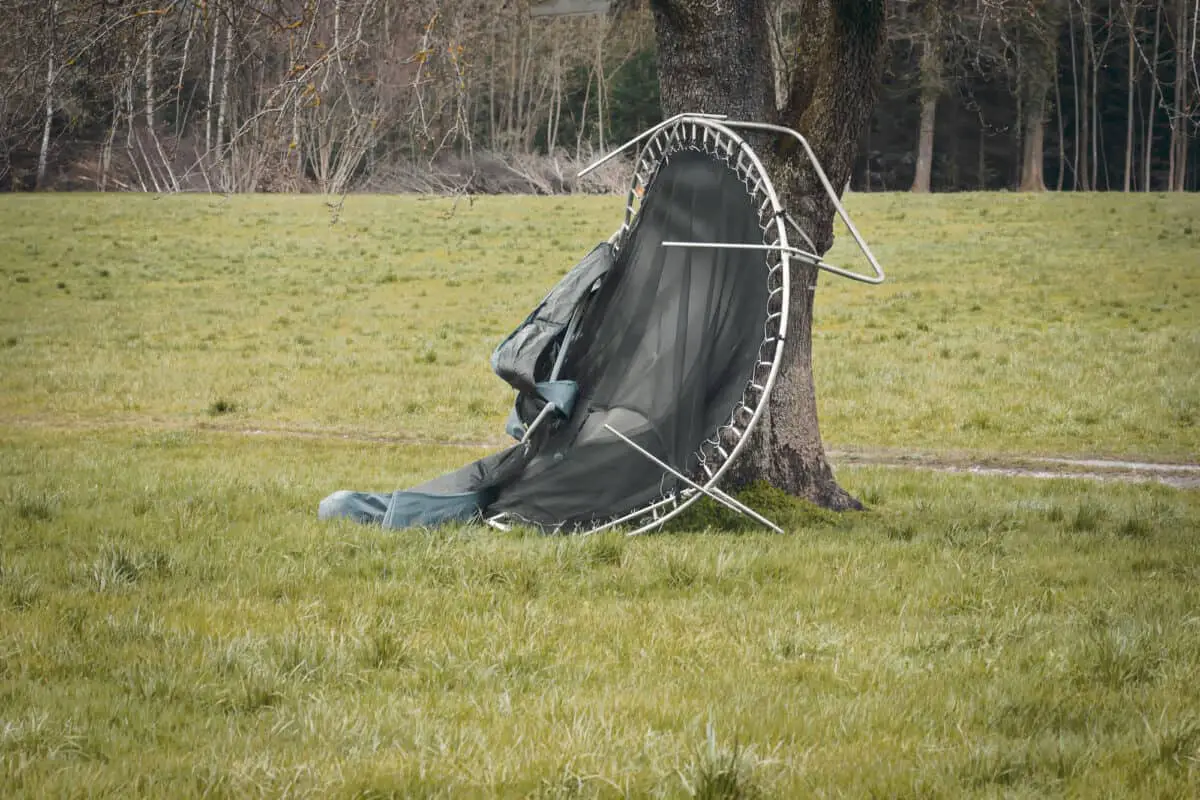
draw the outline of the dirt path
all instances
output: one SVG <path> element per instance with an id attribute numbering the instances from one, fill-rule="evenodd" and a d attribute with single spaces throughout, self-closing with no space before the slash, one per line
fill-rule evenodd
<path id="1" fill-rule="evenodd" d="M 1200 489 L 1200 464 L 1154 462 L 1085 458 L 1018 456 L 1003 454 L 973 454 L 952 455 L 936 453 L 909 453 L 898 451 L 856 449 L 852 450 L 831 450 L 828 455 L 833 463 L 843 465 L 864 465 L 894 468 L 921 469 L 944 472 L 1054 479 L 1079 479 L 1133 483 L 1157 482 L 1180 489 Z"/>
<path id="2" fill-rule="evenodd" d="M 1131 483 L 1155 482 L 1180 489 L 1200 490 L 1200 464 L 1089 458 L 1053 457 L 971 452 L 959 453 L 868 448 L 833 448 L 828 451 L 829 460 L 836 466 L 857 465 L 957 473 L 1050 479 L 1077 479 Z M 471 449 L 498 449 L 511 443 L 506 438 L 481 441 L 447 441 L 398 436 L 293 427 L 240 428 L 207 422 L 189 425 L 161 420 L 55 420 L 42 417 L 0 418 L 0 428 L 29 428 L 78 431 L 83 430 L 192 431 L 242 435 L 416 446 L 457 447 Z"/>

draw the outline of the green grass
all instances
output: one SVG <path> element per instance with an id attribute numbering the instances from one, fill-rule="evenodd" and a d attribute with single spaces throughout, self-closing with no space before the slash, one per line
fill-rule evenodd
<path id="1" fill-rule="evenodd" d="M 475 202 L 383 197 L 350 197 L 337 225 L 319 197 L 49 196 L 0 198 L 0 416 L 23 425 L 158 423 L 168 427 L 281 428 L 467 442 L 498 442 L 510 392 L 486 368 L 491 350 L 572 263 L 617 226 L 619 198 L 482 198 Z M 1200 450 L 1200 222 L 1200 197 L 1198 196 L 855 195 L 850 205 L 890 274 L 878 289 L 824 276 L 818 294 L 814 361 L 823 431 L 829 445 L 1057 455 L 1094 455 L 1186 460 Z M 830 259 L 850 262 L 854 251 L 842 240 Z"/>
<path id="2" fill-rule="evenodd" d="M 756 487 L 753 499 L 791 532 L 772 537 L 703 508 L 660 537 L 567 539 L 467 528 L 397 534 L 315 520 L 315 502 L 336 487 L 398 488 L 461 465 L 496 443 L 510 394 L 487 370 L 487 354 L 569 264 L 614 226 L 619 200 L 490 198 L 453 207 L 444 200 L 351 197 L 337 225 L 317 198 L 48 196 L 0 198 L 0 657 L 0 794 L 7 796 L 633 797 L 959 796 L 1193 796 L 1200 792 L 1200 493 L 1157 486 L 953 475 L 857 466 L 839 469 L 839 479 L 870 506 L 866 514 L 830 515 Z M 877 290 L 821 279 L 815 347 L 823 429 L 832 447 L 1189 460 L 1199 453 L 1196 304 L 1200 299 L 1199 197 L 858 196 L 850 204 L 894 281 Z"/>

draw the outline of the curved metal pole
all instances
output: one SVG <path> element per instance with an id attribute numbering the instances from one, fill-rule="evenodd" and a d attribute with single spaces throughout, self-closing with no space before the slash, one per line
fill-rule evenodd
<path id="1" fill-rule="evenodd" d="M 780 251 L 782 292 L 781 312 L 777 322 L 778 334 L 769 374 L 760 388 L 761 396 L 735 445 L 722 464 L 709 475 L 706 486 L 714 487 L 750 441 L 750 434 L 764 413 L 772 390 L 781 367 L 790 306 L 790 272 L 788 265 L 791 255 L 785 250 Z M 780 244 L 788 245 L 787 227 L 783 219 L 784 212 L 764 166 L 755 152 L 739 134 L 724 125 L 723 121 L 694 115 L 681 115 L 682 121 L 676 121 L 676 127 L 691 121 L 693 138 L 698 127 L 727 138 L 747 159 L 763 182 L 761 190 L 766 196 L 774 213 L 772 223 L 778 234 Z M 657 517 L 629 534 L 637 535 L 657 528 L 684 511 L 703 495 L 693 492 L 688 496 L 680 492 L 682 499 L 661 517 Z M 627 208 L 626 226 L 631 222 Z M 642 148 L 643 155 L 650 144 Z M 660 127 L 656 135 L 663 135 Z"/>
<path id="2" fill-rule="evenodd" d="M 768 131 L 791 136 L 801 144 L 836 211 L 875 272 L 873 277 L 853 272 L 822 261 L 816 265 L 822 269 L 854 280 L 877 285 L 884 282 L 886 278 L 883 270 L 865 240 L 859 232 L 844 207 L 812 148 L 805 138 L 795 130 L 774 124 L 724 120 L 723 124 L 729 127 Z M 797 231 L 802 230 L 792 217 L 787 214 L 787 220 Z"/>
<path id="3" fill-rule="evenodd" d="M 636 144 L 652 136 L 661 130 L 682 119 L 689 119 L 724 120 L 728 118 L 724 114 L 680 113 L 650 128 L 599 159 L 577 173 L 577 177 L 583 177 Z"/>
<path id="4" fill-rule="evenodd" d="M 692 488 L 736 512 L 750 517 L 779 534 L 783 534 L 784 530 L 771 521 L 739 501 L 710 484 L 707 488 L 692 480 L 685 475 L 637 444 L 631 439 L 608 424 L 603 424 L 605 429 L 616 436 L 627 445 L 659 467 L 668 472 Z"/>

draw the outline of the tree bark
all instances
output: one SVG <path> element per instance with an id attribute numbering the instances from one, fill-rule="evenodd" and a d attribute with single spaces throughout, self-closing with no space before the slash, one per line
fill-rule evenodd
<path id="1" fill-rule="evenodd" d="M 1127 117 L 1124 179 L 1123 190 L 1126 194 L 1131 191 L 1133 180 L 1134 137 L 1135 132 L 1134 117 L 1134 103 L 1136 76 L 1135 23 L 1136 9 L 1126 7 L 1127 35 L 1128 36 Z"/>
<path id="2" fill-rule="evenodd" d="M 1192 7 L 1190 42 L 1190 57 L 1188 56 L 1187 17 L 1187 8 L 1181 12 L 1184 21 L 1181 27 L 1185 34 L 1183 38 L 1183 47 L 1177 48 L 1177 72 L 1184 72 L 1183 85 L 1180 96 L 1181 107 L 1180 134 L 1178 145 L 1179 151 L 1176 162 L 1177 182 L 1177 190 L 1181 192 L 1186 191 L 1187 171 L 1189 148 L 1188 118 L 1184 113 L 1191 114 L 1191 101 L 1187 97 L 1188 82 L 1194 77 L 1196 93 L 1200 93 L 1200 71 L 1197 58 L 1197 41 L 1200 36 L 1200 0 L 1195 0 Z"/>
<path id="3" fill-rule="evenodd" d="M 663 113 L 668 116 L 685 111 L 723 113 L 734 119 L 765 121 L 775 118 L 774 72 L 770 54 L 768 7 L 765 0 L 723 0 L 716 6 L 705 0 L 652 0 L 658 46 Z M 805 134 L 835 187 L 844 187 L 850 177 L 858 140 L 870 117 L 882 64 L 885 6 L 884 0 L 822 0 L 803 12 L 798 58 L 781 121 Z M 837 484 L 824 452 L 819 431 L 812 367 L 812 316 L 817 269 L 792 262 L 790 277 L 792 289 L 789 329 L 781 369 L 768 408 L 741 461 L 732 471 L 732 483 L 740 484 L 759 479 L 824 507 L 841 510 L 862 508 L 860 503 Z M 831 247 L 834 209 L 800 148 L 787 139 L 775 143 L 755 138 L 782 200 L 822 253 Z"/>
<path id="4" fill-rule="evenodd" d="M 1065 126 L 1064 113 L 1061 92 L 1061 81 L 1060 76 L 1056 74 L 1054 82 L 1054 101 L 1057 123 L 1057 137 L 1058 167 L 1056 191 L 1063 191 L 1065 181 L 1066 163 L 1065 136 Z"/>
<path id="5" fill-rule="evenodd" d="M 1082 84 L 1078 80 L 1078 71 L 1076 77 L 1077 96 L 1076 101 L 1076 189 L 1086 191 L 1094 188 L 1091 179 L 1090 158 L 1089 154 L 1092 107 L 1090 103 L 1089 79 L 1091 74 L 1092 53 L 1094 45 L 1092 40 L 1091 11 L 1089 0 L 1084 0 L 1081 12 L 1082 50 L 1081 59 L 1082 73 Z M 1072 32 L 1072 50 L 1074 59 L 1074 32 Z M 1074 21 L 1073 10 L 1069 19 Z"/>
<path id="6" fill-rule="evenodd" d="M 1068 4 L 1068 19 L 1071 62 L 1073 109 L 1074 115 L 1072 120 L 1073 126 L 1073 157 L 1072 161 L 1073 189 L 1079 191 L 1080 161 L 1080 128 L 1081 124 L 1080 101 L 1080 89 L 1073 4 Z"/>
<path id="7" fill-rule="evenodd" d="M 1045 92 L 1043 91 L 1039 102 L 1030 104 L 1026 117 L 1023 147 L 1022 170 L 1020 191 L 1046 192 L 1044 177 Z"/>
<path id="8" fill-rule="evenodd" d="M 929 193 L 931 189 L 931 183 L 933 152 L 937 104 L 938 100 L 936 95 L 930 94 L 925 94 L 922 99 L 922 105 L 919 135 L 918 154 L 913 185 L 910 190 L 914 193 Z"/>
<path id="9" fill-rule="evenodd" d="M 931 191 L 931 180 L 937 105 L 942 88 L 942 56 L 940 44 L 940 18 L 938 2 L 929 2 L 925 18 L 926 28 L 923 38 L 920 62 L 921 110 L 918 149 L 914 180 L 910 191 L 916 193 L 927 193 Z"/>
<path id="10" fill-rule="evenodd" d="M 213 120 L 214 98 L 216 83 L 216 72 L 218 45 L 220 37 L 220 27 L 221 15 L 219 6 L 215 2 L 212 14 L 213 24 L 207 87 L 207 91 L 205 111 L 205 151 L 206 157 L 213 151 Z"/>
<path id="11" fill-rule="evenodd" d="M 1150 96 L 1147 107 L 1146 130 L 1144 141 L 1143 190 L 1150 193 L 1152 186 L 1152 165 L 1154 128 L 1158 98 L 1158 63 L 1161 38 L 1161 23 L 1162 1 L 1158 0 L 1156 4 L 1154 41 L 1152 53 L 1149 65 L 1150 79 Z"/>
<path id="12" fill-rule="evenodd" d="M 40 189 L 44 187 L 54 110 L 54 95 L 56 68 L 54 56 L 57 22 L 58 0 L 53 0 L 48 10 L 48 37 L 44 116 L 35 183 L 36 188 Z"/>
<path id="13" fill-rule="evenodd" d="M 1177 0 L 1177 17 L 1174 34 L 1175 50 L 1175 78 L 1173 111 L 1171 123 L 1171 131 L 1168 191 L 1184 192 L 1186 170 L 1187 142 L 1187 86 L 1189 78 L 1186 61 L 1188 37 L 1188 10 L 1186 0 Z"/>
<path id="14" fill-rule="evenodd" d="M 1023 23 L 1018 40 L 1020 62 L 1018 66 L 1019 97 L 1022 101 L 1021 142 L 1021 156 L 1019 190 L 1041 192 L 1046 190 L 1044 173 L 1046 116 L 1048 100 L 1052 83 L 1058 79 L 1057 58 L 1058 42 L 1062 20 L 1057 14 L 1048 11 L 1040 17 Z M 1020 48 L 1023 39 L 1025 46 Z"/>

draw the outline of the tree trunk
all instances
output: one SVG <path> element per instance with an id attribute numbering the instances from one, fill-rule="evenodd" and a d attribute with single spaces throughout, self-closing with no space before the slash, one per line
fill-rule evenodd
<path id="1" fill-rule="evenodd" d="M 986 162 L 986 127 L 982 119 L 980 121 L 978 148 L 978 163 L 977 167 L 978 181 L 978 191 L 987 191 Z"/>
<path id="2" fill-rule="evenodd" d="M 770 55 L 768 9 L 765 0 L 728 0 L 715 9 L 706 0 L 653 0 L 652 6 L 658 43 L 663 114 L 668 116 L 685 111 L 724 113 L 735 119 L 767 121 L 775 117 L 774 73 Z M 869 119 L 882 63 L 885 3 L 881 0 L 829 0 L 802 16 L 800 51 L 781 121 L 806 135 L 835 187 L 844 187 L 851 173 L 857 142 Z M 740 484 L 759 479 L 822 506 L 842 510 L 862 507 L 836 483 L 820 438 L 812 370 L 812 315 L 817 269 L 793 262 L 790 276 L 792 288 L 789 331 L 780 372 L 769 405 L 741 462 L 733 469 L 732 482 Z M 800 149 L 787 140 L 772 144 L 755 137 L 782 200 L 822 253 L 831 246 L 834 210 Z"/>
<path id="3" fill-rule="evenodd" d="M 1123 190 L 1126 194 L 1131 191 L 1133 180 L 1134 137 L 1134 102 L 1136 75 L 1135 24 L 1135 9 L 1130 9 L 1127 13 L 1127 32 L 1128 38 L 1127 115 L 1124 180 L 1123 185 Z"/>
<path id="4" fill-rule="evenodd" d="M 54 89 L 56 69 L 54 57 L 58 4 L 57 0 L 53 0 L 48 10 L 48 40 L 44 116 L 35 183 L 37 189 L 43 188 L 48 164 L 48 156 L 54 109 Z"/>
<path id="5" fill-rule="evenodd" d="M 1150 77 L 1150 96 L 1147 108 L 1146 133 L 1144 141 L 1143 189 L 1146 193 L 1152 190 L 1152 163 L 1154 126 L 1158 101 L 1158 64 L 1161 36 L 1161 24 L 1162 2 L 1158 0 L 1155 11 L 1155 22 L 1154 43 L 1149 65 Z"/>
<path id="6" fill-rule="evenodd" d="M 597 125 L 599 148 L 601 152 L 606 151 L 605 116 L 607 111 L 606 104 L 607 81 L 606 83 L 603 47 L 603 39 L 597 40 L 596 61 L 597 89 L 596 97 L 597 113 Z"/>
<path id="7" fill-rule="evenodd" d="M 1174 34 L 1175 50 L 1175 73 L 1174 100 L 1171 129 L 1169 182 L 1168 190 L 1180 192 L 1184 191 L 1186 168 L 1187 142 L 1187 86 L 1189 78 L 1186 61 L 1188 37 L 1188 10 L 1186 0 L 1177 0 L 1178 11 Z"/>
<path id="8" fill-rule="evenodd" d="M 225 163 L 225 124 L 230 118 L 230 79 L 232 59 L 233 16 L 226 22 L 223 54 L 222 73 L 218 106 L 218 112 L 214 145 L 216 149 L 216 159 L 222 168 L 223 183 L 222 191 L 233 191 L 232 175 Z"/>
<path id="9" fill-rule="evenodd" d="M 931 191 L 931 180 L 937 99 L 936 95 L 926 94 L 922 99 L 922 106 L 920 123 L 918 153 L 914 181 L 910 191 L 916 193 L 927 193 Z"/>
<path id="10" fill-rule="evenodd" d="M 1027 110 L 1023 145 L 1022 168 L 1020 190 L 1041 192 L 1046 190 L 1044 178 L 1045 93 L 1043 90 L 1040 102 L 1031 102 Z"/>
<path id="11" fill-rule="evenodd" d="M 153 130 L 155 126 L 155 45 L 155 35 L 156 23 L 152 22 L 147 25 L 145 49 L 146 55 L 144 67 L 144 112 L 147 129 Z"/>
<path id="12" fill-rule="evenodd" d="M 219 7 L 215 2 L 212 13 L 213 24 L 205 110 L 205 154 L 207 158 L 213 149 L 213 129 L 212 122 L 216 81 L 216 71 L 221 15 Z"/>
<path id="13" fill-rule="evenodd" d="M 938 6 L 936 2 L 930 2 L 925 20 L 927 29 L 923 38 L 920 63 L 921 111 L 918 150 L 914 180 L 911 191 L 915 193 L 930 193 L 937 104 L 941 89 L 941 49 L 939 45 L 940 32 Z"/>
<path id="14" fill-rule="evenodd" d="M 1073 102 L 1073 157 L 1072 162 L 1073 184 L 1072 189 L 1080 190 L 1080 158 L 1081 148 L 1080 144 L 1081 132 L 1080 88 L 1075 26 L 1074 21 L 1074 9 L 1072 4 L 1068 4 L 1068 18 L 1071 59 Z"/>
<path id="15" fill-rule="evenodd" d="M 184 120 L 182 98 L 184 83 L 184 78 L 189 65 L 189 53 L 196 25 L 196 10 L 194 6 L 188 8 L 188 28 L 182 52 L 178 76 L 173 88 L 175 92 L 175 103 L 174 116 L 175 120 L 174 133 L 177 147 L 184 127 Z"/>
<path id="16" fill-rule="evenodd" d="M 1057 123 L 1057 141 L 1058 163 L 1056 191 L 1060 192 L 1064 190 L 1066 166 L 1065 133 L 1065 124 L 1061 90 L 1061 76 L 1056 73 L 1054 81 L 1054 100 Z"/>
<path id="17" fill-rule="evenodd" d="M 1021 142 L 1021 158 L 1018 190 L 1042 192 L 1046 190 L 1044 171 L 1047 103 L 1052 84 L 1058 80 L 1057 53 L 1062 20 L 1057 14 L 1047 13 L 1041 17 L 1025 23 L 1022 27 L 1018 40 L 1019 97 L 1023 113 L 1020 124 Z"/>
<path id="18" fill-rule="evenodd" d="M 785 106 L 789 89 L 789 61 L 788 57 L 789 49 L 784 28 L 785 21 L 784 17 L 785 3 L 780 0 L 772 0 L 769 4 L 769 10 L 771 27 L 770 34 L 770 51 L 774 78 L 775 100 L 775 109 L 780 110 Z"/>
<path id="19" fill-rule="evenodd" d="M 1081 13 L 1082 49 L 1081 61 L 1082 71 L 1082 83 L 1077 83 L 1076 125 L 1077 133 L 1075 149 L 1076 153 L 1076 189 L 1086 191 L 1092 189 L 1090 161 L 1089 153 L 1091 124 L 1091 112 L 1089 82 L 1093 49 L 1090 2 L 1084 1 Z"/>
<path id="20" fill-rule="evenodd" d="M 1194 0 L 1192 11 L 1190 42 L 1190 58 L 1188 54 L 1187 35 L 1183 36 L 1184 47 L 1177 48 L 1177 72 L 1184 72 L 1183 85 L 1180 96 L 1180 135 L 1178 143 L 1179 150 L 1176 162 L 1177 182 L 1177 190 L 1181 192 L 1186 191 L 1187 170 L 1189 151 L 1188 117 L 1183 116 L 1184 111 L 1191 113 L 1190 102 L 1187 98 L 1188 81 L 1195 77 L 1196 91 L 1200 94 L 1200 71 L 1197 58 L 1197 40 L 1200 35 L 1200 0 Z M 1186 8 L 1181 12 L 1185 23 L 1180 27 L 1187 32 L 1187 13 Z"/>

